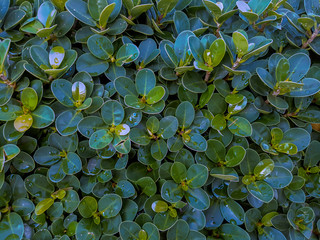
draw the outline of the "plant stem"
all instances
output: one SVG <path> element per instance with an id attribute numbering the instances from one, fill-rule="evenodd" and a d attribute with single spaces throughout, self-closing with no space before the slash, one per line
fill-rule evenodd
<path id="1" fill-rule="evenodd" d="M 211 73 L 210 71 L 207 71 L 205 77 L 204 81 L 207 82 L 208 82 L 210 77 Z"/>
<path id="2" fill-rule="evenodd" d="M 237 59 L 234 63 L 232 67 L 233 71 L 234 70 L 239 67 L 241 59 L 242 58 L 237 58 Z"/>
<path id="3" fill-rule="evenodd" d="M 304 49 L 308 47 L 310 43 L 311 44 L 312 43 L 319 33 L 320 29 L 320 23 L 318 26 L 308 40 L 302 45 L 302 49 Z"/>

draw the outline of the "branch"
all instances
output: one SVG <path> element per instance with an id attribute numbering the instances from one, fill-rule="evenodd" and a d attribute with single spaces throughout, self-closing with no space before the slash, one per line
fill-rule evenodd
<path id="1" fill-rule="evenodd" d="M 308 40 L 302 45 L 302 49 L 304 49 L 308 47 L 308 45 L 312 43 L 319 33 L 320 29 L 320 23 L 318 26 Z"/>

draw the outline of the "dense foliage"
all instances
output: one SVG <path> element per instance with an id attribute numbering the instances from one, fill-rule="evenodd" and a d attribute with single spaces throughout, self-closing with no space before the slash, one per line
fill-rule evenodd
<path id="1" fill-rule="evenodd" d="M 71 239 L 136 240 L 218 240 L 286 240 L 319 239 L 320 231 L 320 65 L 318 61 L 320 53 L 320 0 L 57 0 L 0 0 L 0 239 L 65 240 Z"/>

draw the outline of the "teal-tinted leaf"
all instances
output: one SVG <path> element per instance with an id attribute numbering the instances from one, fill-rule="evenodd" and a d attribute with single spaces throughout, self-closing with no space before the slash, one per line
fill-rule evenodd
<path id="1" fill-rule="evenodd" d="M 270 202 L 273 198 L 274 197 L 274 193 L 272 187 L 266 183 L 262 181 L 258 181 L 252 183 L 247 186 L 248 191 L 256 198 L 261 201 L 266 203 Z"/>
<path id="2" fill-rule="evenodd" d="M 189 188 L 187 192 L 185 193 L 185 197 L 188 203 L 194 208 L 200 210 L 205 210 L 209 208 L 210 204 L 210 202 L 208 194 L 201 188 L 194 188 L 196 189 Z"/>
<path id="3" fill-rule="evenodd" d="M 45 28 L 49 28 L 53 22 L 57 11 L 54 6 L 51 2 L 45 2 L 41 4 L 38 10 L 37 15 L 38 20 L 40 21 Z"/>
<path id="4" fill-rule="evenodd" d="M 0 224 L 0 233 L 4 240 L 5 239 L 21 239 L 23 236 L 24 231 L 24 227 L 23 222 L 21 218 L 17 213 L 13 212 L 5 215 Z M 12 236 L 16 236 L 17 237 L 12 237 Z"/>
<path id="5" fill-rule="evenodd" d="M 187 169 L 183 163 L 179 162 L 174 162 L 176 163 L 173 163 L 170 169 L 170 174 L 172 178 L 175 182 L 179 184 L 183 181 L 186 180 L 187 176 Z"/>
<path id="6" fill-rule="evenodd" d="M 232 146 L 228 151 L 225 158 L 226 163 L 226 167 L 234 167 L 240 164 L 244 158 L 246 153 L 245 149 L 241 146 Z"/>
<path id="7" fill-rule="evenodd" d="M 194 108 L 190 102 L 184 101 L 177 107 L 175 115 L 177 117 L 179 124 L 180 127 L 188 128 L 192 123 L 194 119 L 195 113 Z"/>
<path id="8" fill-rule="evenodd" d="M 190 132 L 192 133 L 188 134 L 188 138 L 183 138 L 184 144 L 189 148 L 192 150 L 200 152 L 202 152 L 206 151 L 207 147 L 207 143 L 205 138 L 200 134 Z"/>
<path id="9" fill-rule="evenodd" d="M 76 65 L 76 67 L 79 72 L 84 71 L 88 72 L 91 76 L 97 76 L 108 70 L 109 64 L 107 61 L 97 58 L 93 55 L 89 53 L 84 53 L 86 54 L 82 54 L 78 59 Z"/>
<path id="10" fill-rule="evenodd" d="M 208 158 L 212 161 L 216 163 L 223 161 L 224 161 L 226 153 L 226 150 L 222 142 L 219 141 L 215 139 L 209 139 L 207 142 L 208 146 L 206 151 L 205 153 Z"/>
<path id="11" fill-rule="evenodd" d="M 245 214 L 243 209 L 240 204 L 235 201 L 231 199 L 225 199 L 227 200 L 222 200 L 220 203 L 220 209 L 222 214 L 226 221 L 235 223 L 238 225 L 242 225 L 244 222 Z"/>
<path id="12" fill-rule="evenodd" d="M 55 115 L 54 112 L 49 106 L 45 105 L 41 105 L 37 107 L 31 114 L 33 120 L 32 127 L 35 128 L 43 128 L 47 127 L 53 123 L 55 119 Z"/>
<path id="13" fill-rule="evenodd" d="M 70 135 L 76 132 L 77 130 L 77 126 L 79 122 L 83 117 L 82 113 L 74 110 L 67 110 L 59 115 L 56 119 L 56 120 L 55 124 L 56 128 L 61 135 L 66 136 Z"/>
<path id="14" fill-rule="evenodd" d="M 98 201 L 98 209 L 102 216 L 106 218 L 110 218 L 115 216 L 120 212 L 122 205 L 122 200 L 120 196 L 116 194 L 108 194 L 104 196 Z"/>
<path id="15" fill-rule="evenodd" d="M 67 107 L 73 107 L 75 102 L 72 95 L 72 83 L 66 80 L 62 79 L 56 79 L 58 80 L 54 80 L 51 85 L 51 90 L 54 95 L 60 103 Z"/>
<path id="16" fill-rule="evenodd" d="M 94 20 L 91 16 L 89 12 L 87 7 L 87 3 L 81 0 L 80 1 L 76 0 L 68 0 L 65 5 L 66 9 L 76 18 L 85 24 L 89 25 L 90 26 L 96 26 L 96 24 Z"/>
<path id="17" fill-rule="evenodd" d="M 91 218 L 82 218 L 77 225 L 75 235 L 77 239 L 91 239 L 89 238 L 99 239 L 101 235 L 101 226 L 94 223 L 93 219 Z"/>
<path id="18" fill-rule="evenodd" d="M 168 151 L 167 145 L 165 141 L 162 139 L 158 140 L 156 140 L 156 141 L 152 143 L 151 148 L 150 147 L 152 157 L 159 161 L 163 160 L 165 157 Z"/>
<path id="19" fill-rule="evenodd" d="M 310 67 L 311 63 L 309 56 L 303 53 L 298 53 L 293 55 L 287 60 L 289 60 L 290 68 L 289 73 L 290 71 L 289 79 L 294 82 L 297 82 L 303 78 L 307 73 Z"/>
<path id="20" fill-rule="evenodd" d="M 297 146 L 299 152 L 305 149 L 309 144 L 311 140 L 310 135 L 306 130 L 299 128 L 293 128 L 291 129 L 290 129 L 284 133 L 284 138 L 283 138 L 281 143 L 292 143 Z"/>
<path id="21" fill-rule="evenodd" d="M 138 48 L 133 44 L 129 43 L 128 43 L 124 45 L 118 50 L 118 51 L 116 55 L 116 62 L 117 66 L 121 66 L 124 64 L 129 63 L 134 61 L 138 58 L 140 53 Z"/>
<path id="22" fill-rule="evenodd" d="M 29 51 L 32 59 L 36 64 L 37 66 L 41 68 L 41 67 L 45 69 L 49 69 L 50 67 L 49 59 L 49 55 L 47 51 L 40 46 L 38 45 L 39 46 L 35 45 L 37 46 L 32 46 Z"/>
<path id="23" fill-rule="evenodd" d="M 175 203 L 181 200 L 183 196 L 183 191 L 179 186 L 178 184 L 171 180 L 167 181 L 162 185 L 161 191 L 161 195 L 163 199 L 169 202 L 174 203 Z"/>
<path id="24" fill-rule="evenodd" d="M 158 133 L 161 137 L 165 139 L 169 139 L 169 138 L 173 137 L 176 132 L 178 128 L 178 121 L 176 117 L 172 116 L 169 116 L 165 117 L 160 120 Z"/>
<path id="25" fill-rule="evenodd" d="M 286 168 L 278 166 L 275 166 L 271 174 L 266 177 L 265 180 L 270 186 L 277 189 L 281 189 L 289 185 L 291 182 L 293 178 L 293 177 L 290 171 Z"/>
<path id="26" fill-rule="evenodd" d="M 178 1 L 179 0 L 160 0 L 157 5 L 157 7 L 159 11 L 162 15 L 164 17 L 177 5 Z"/>
<path id="27" fill-rule="evenodd" d="M 147 95 L 156 85 L 156 79 L 155 75 L 152 70 L 148 69 L 143 69 L 139 71 L 136 76 L 135 83 L 136 89 L 139 94 L 143 96 L 147 96 Z"/>
<path id="28" fill-rule="evenodd" d="M 65 156 L 67 157 L 62 159 L 62 166 L 63 170 L 66 174 L 71 175 L 77 173 L 81 170 L 82 166 L 82 163 L 80 158 L 76 153 L 70 152 Z"/>
<path id="29" fill-rule="evenodd" d="M 226 240 L 235 240 L 240 239 L 247 240 L 251 239 L 248 233 L 240 227 L 232 224 L 223 224 L 221 227 L 221 234 L 223 239 Z"/>
<path id="30" fill-rule="evenodd" d="M 169 240 L 182 239 L 186 239 L 187 236 L 189 232 L 189 226 L 187 222 L 181 219 L 179 219 L 172 228 L 169 229 L 167 233 L 167 239 Z"/>
<path id="31" fill-rule="evenodd" d="M 203 186 L 206 182 L 208 177 L 208 168 L 201 164 L 194 164 L 190 166 L 187 172 L 187 179 L 189 183 L 188 186 L 192 188 L 199 188 Z"/>
<path id="32" fill-rule="evenodd" d="M 90 147 L 94 149 L 102 149 L 109 145 L 113 139 L 113 136 L 108 130 L 102 129 L 95 132 L 90 136 L 89 143 Z"/>
<path id="33" fill-rule="evenodd" d="M 251 136 L 252 132 L 252 128 L 251 125 L 248 120 L 242 117 L 233 117 L 228 120 L 228 129 L 234 134 L 241 137 L 246 137 Z"/>
<path id="34" fill-rule="evenodd" d="M 259 15 L 261 15 L 267 8 L 272 1 L 270 0 L 262 1 L 264 0 L 253 0 L 249 1 L 248 5 L 249 5 L 252 11 Z"/>
<path id="35" fill-rule="evenodd" d="M 102 118 L 107 125 L 115 126 L 120 124 L 123 121 L 124 117 L 124 110 L 122 106 L 118 101 L 111 100 L 106 102 L 105 103 L 101 109 L 101 114 Z"/>
<path id="36" fill-rule="evenodd" d="M 90 196 L 85 196 L 80 202 L 79 207 L 78 205 L 78 210 L 81 216 L 85 218 L 89 218 L 96 212 L 98 207 L 98 203 L 97 203 L 96 199 Z"/>
<path id="37" fill-rule="evenodd" d="M 184 74 L 182 78 L 182 83 L 185 88 L 190 91 L 196 93 L 203 93 L 207 90 L 207 86 L 206 84 L 198 73 L 194 72 L 188 72 Z"/>
<path id="38" fill-rule="evenodd" d="M 113 54 L 114 50 L 112 43 L 107 37 L 96 34 L 94 35 L 93 35 L 88 39 L 87 44 L 90 51 L 94 56 L 100 59 L 105 60 L 109 59 Z"/>

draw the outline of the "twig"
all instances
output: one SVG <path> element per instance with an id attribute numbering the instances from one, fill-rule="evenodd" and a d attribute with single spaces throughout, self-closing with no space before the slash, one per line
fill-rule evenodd
<path id="1" fill-rule="evenodd" d="M 320 27 L 320 23 L 318 26 L 308 40 L 302 45 L 302 49 L 304 49 L 308 47 L 308 45 L 312 43 L 319 33 Z"/>

